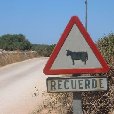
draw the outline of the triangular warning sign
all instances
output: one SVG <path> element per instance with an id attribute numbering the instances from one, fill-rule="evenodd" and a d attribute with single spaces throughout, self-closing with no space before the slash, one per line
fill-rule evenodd
<path id="1" fill-rule="evenodd" d="M 96 46 L 80 21 L 78 17 L 74 16 L 73 16 L 66 27 L 60 39 L 55 48 L 46 65 L 44 69 L 44 73 L 48 75 L 49 74 L 69 74 L 94 73 L 103 73 L 108 72 L 109 68 L 106 62 L 100 53 Z"/>

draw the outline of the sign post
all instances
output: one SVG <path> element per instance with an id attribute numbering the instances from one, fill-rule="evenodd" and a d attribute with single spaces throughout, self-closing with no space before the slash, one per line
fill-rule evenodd
<path id="1" fill-rule="evenodd" d="M 69 74 L 74 74 L 73 76 L 69 77 L 51 77 L 47 78 L 47 91 L 50 92 L 54 93 L 57 92 L 73 92 L 73 114 L 83 114 L 82 107 L 81 92 L 88 91 L 103 91 L 107 90 L 107 78 L 102 76 L 98 77 L 92 76 L 81 76 L 79 75 L 86 74 L 105 73 L 109 71 L 109 67 L 106 62 L 102 56 L 94 43 L 84 27 L 77 16 L 73 16 L 66 27 L 59 41 L 56 46 L 47 63 L 43 71 L 45 75 L 50 75 Z"/>
<path id="2" fill-rule="evenodd" d="M 81 92 L 74 92 L 73 95 L 73 114 L 83 114 L 82 107 L 82 103 Z"/>
<path id="3" fill-rule="evenodd" d="M 82 103 L 82 101 L 81 92 L 74 92 L 73 95 L 73 105 L 72 103 L 73 107 L 72 105 L 73 109 L 73 114 L 83 114 Z M 80 76 L 80 74 L 76 75 L 72 75 L 75 77 Z"/>

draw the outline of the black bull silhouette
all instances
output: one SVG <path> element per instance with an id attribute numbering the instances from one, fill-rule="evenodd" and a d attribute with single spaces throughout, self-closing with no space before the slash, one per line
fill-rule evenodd
<path id="1" fill-rule="evenodd" d="M 83 64 L 86 64 L 86 62 L 88 59 L 88 53 L 86 52 L 73 52 L 69 50 L 65 50 L 67 51 L 66 56 L 71 56 L 71 58 L 74 66 L 75 64 L 74 60 L 80 60 L 85 63 Z"/>

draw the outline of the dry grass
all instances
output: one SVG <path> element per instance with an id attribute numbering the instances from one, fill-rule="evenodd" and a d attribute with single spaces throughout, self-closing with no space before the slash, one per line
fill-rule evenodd
<path id="1" fill-rule="evenodd" d="M 0 52 L 0 68 L 1 66 L 5 66 L 5 65 L 13 63 L 22 61 L 28 59 L 33 58 L 38 56 L 37 52 L 33 51 L 20 52 L 20 51 L 11 52 L 7 51 L 2 51 L 4 52 Z"/>
<path id="2" fill-rule="evenodd" d="M 71 108 L 72 100 L 72 93 L 49 93 L 43 92 L 45 93 L 42 93 L 44 100 L 42 105 L 37 108 L 38 109 L 31 114 L 70 114 L 71 111 L 72 113 L 72 106 Z"/>

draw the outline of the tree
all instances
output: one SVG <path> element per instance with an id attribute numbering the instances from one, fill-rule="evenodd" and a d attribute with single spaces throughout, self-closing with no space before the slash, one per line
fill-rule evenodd
<path id="1" fill-rule="evenodd" d="M 101 52 L 104 57 L 111 66 L 113 66 L 114 64 L 114 34 L 112 33 L 110 34 L 106 36 L 105 36 L 97 41 L 97 45 Z"/>
<path id="2" fill-rule="evenodd" d="M 12 51 L 17 50 L 30 50 L 31 48 L 31 43 L 26 39 L 24 35 L 20 34 L 16 34 L 10 35 L 12 34 L 7 34 L 0 37 L 0 48 L 6 50 Z"/>

